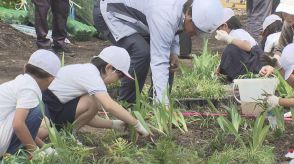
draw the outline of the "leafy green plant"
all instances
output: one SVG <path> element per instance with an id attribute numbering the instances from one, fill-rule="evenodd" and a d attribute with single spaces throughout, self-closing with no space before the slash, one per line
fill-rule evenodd
<path id="1" fill-rule="evenodd" d="M 175 78 L 174 86 L 174 90 L 172 96 L 176 98 L 194 98 L 198 97 L 205 98 L 210 98 L 216 99 L 224 97 L 225 93 L 224 87 L 218 78 L 214 75 L 214 71 L 216 68 L 220 60 L 218 54 L 212 54 L 208 47 L 208 42 L 209 41 L 205 40 L 203 51 L 201 55 L 197 56 L 195 55 L 193 60 L 193 64 L 192 68 L 181 67 L 181 75 L 177 78 Z"/>
<path id="2" fill-rule="evenodd" d="M 249 142 L 250 148 L 252 153 L 256 153 L 256 151 L 257 151 L 261 148 L 264 141 L 269 130 L 269 126 L 268 125 L 264 126 L 265 116 L 266 115 L 262 114 L 256 119 L 252 132 L 252 142 Z"/>
<path id="3" fill-rule="evenodd" d="M 238 112 L 234 107 L 232 108 L 230 108 L 226 107 L 226 108 L 230 115 L 230 119 L 232 120 L 229 120 L 226 118 L 222 116 L 218 118 L 217 119 L 218 123 L 222 130 L 229 133 L 234 135 L 239 143 L 244 147 L 246 147 L 244 141 L 243 141 L 239 132 L 239 129 L 242 122 L 242 119 Z"/>
<path id="4" fill-rule="evenodd" d="M 147 98 L 142 96 L 139 91 L 139 88 L 137 80 L 135 80 L 136 92 L 136 102 L 133 106 L 132 110 L 131 111 L 134 116 L 138 119 L 147 130 L 151 132 L 151 129 L 155 130 L 158 132 L 167 136 L 171 136 L 173 130 L 172 125 L 176 126 L 180 131 L 184 133 L 184 132 L 188 131 L 186 124 L 186 122 L 180 110 L 175 108 L 174 107 L 174 101 L 170 100 L 170 105 L 166 106 L 164 102 L 160 103 L 158 102 L 154 102 L 154 104 L 150 106 L 150 100 L 149 102 Z M 137 138 L 135 133 L 133 129 L 131 129 L 131 137 L 133 141 Z M 149 125 L 145 120 L 145 119 L 149 120 Z"/>
<path id="5" fill-rule="evenodd" d="M 177 127 L 182 133 L 184 133 L 188 131 L 187 127 L 186 122 L 180 110 L 176 108 L 174 108 L 173 101 L 170 101 L 170 104 L 168 108 L 164 103 L 156 103 L 152 109 L 154 115 L 155 116 L 151 118 L 152 120 L 151 124 L 154 125 L 153 128 L 165 135 L 171 137 L 172 135 L 173 128 L 171 127 L 173 126 Z"/>
<path id="6" fill-rule="evenodd" d="M 276 161 L 275 156 L 273 152 L 273 147 L 265 146 L 263 146 L 255 152 L 252 152 L 249 148 L 239 147 L 241 148 L 228 147 L 226 148 L 221 152 L 216 151 L 209 159 L 207 163 L 210 164 L 216 164 L 214 163 L 222 164 L 226 164 L 231 163 L 229 164 L 246 163 L 252 163 L 272 164 L 276 163 Z"/>
<path id="7" fill-rule="evenodd" d="M 150 160 L 151 163 L 160 163 L 171 164 L 176 163 L 183 164 L 198 163 L 203 162 L 198 156 L 198 155 L 197 151 L 184 148 L 176 144 L 172 139 L 163 137 L 164 138 L 160 138 L 157 143 L 155 148 L 151 150 L 151 153 L 154 157 L 155 161 Z"/>
<path id="8" fill-rule="evenodd" d="M 106 144 L 102 145 L 107 149 L 107 153 L 101 160 L 100 158 L 99 163 L 114 163 L 112 164 L 119 163 L 127 163 L 129 164 L 142 163 L 144 158 L 147 154 L 146 149 L 142 148 L 143 149 L 139 149 L 136 145 L 133 145 L 133 143 L 127 141 L 121 138 L 117 138 L 119 139 L 115 139 L 110 145 Z"/>
<path id="9" fill-rule="evenodd" d="M 242 75 L 239 76 L 238 79 L 252 79 L 257 78 L 261 78 L 263 77 L 258 74 L 254 74 L 253 72 L 249 71 L 248 67 L 243 63 L 241 63 L 244 67 L 246 71 L 246 73 Z"/>
<path id="10" fill-rule="evenodd" d="M 279 79 L 279 83 L 277 87 L 277 91 L 278 91 L 280 97 L 289 98 L 293 97 L 294 95 L 294 89 L 285 81 L 283 77 L 279 71 L 275 71 L 275 74 L 278 79 Z"/>
<path id="11" fill-rule="evenodd" d="M 229 112 L 231 121 L 224 117 L 219 117 L 217 120 L 222 130 L 229 133 L 234 135 L 241 146 L 245 148 L 247 147 L 246 140 L 243 139 L 239 131 L 241 125 L 243 121 L 236 109 L 232 108 L 227 108 L 228 112 Z M 254 124 L 251 135 L 250 136 L 249 144 L 251 152 L 255 152 L 260 149 L 262 145 L 269 130 L 269 126 L 268 125 L 264 126 L 265 117 L 265 113 L 259 115 Z"/>

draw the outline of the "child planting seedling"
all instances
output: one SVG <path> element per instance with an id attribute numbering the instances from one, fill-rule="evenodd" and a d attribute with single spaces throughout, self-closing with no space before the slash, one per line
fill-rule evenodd
<path id="1" fill-rule="evenodd" d="M 285 47 L 282 53 L 282 55 L 280 61 L 282 68 L 283 73 L 284 71 L 284 78 L 290 86 L 294 87 L 294 47 L 294 43 L 292 43 Z M 290 107 L 294 107 L 294 99 L 292 98 L 281 98 L 274 95 L 269 95 L 271 96 L 267 96 L 266 100 L 270 107 L 275 108 L 273 107 L 281 106 Z"/>
<path id="2" fill-rule="evenodd" d="M 263 53 L 262 49 L 258 45 L 254 39 L 247 31 L 243 30 L 240 22 L 234 14 L 233 10 L 229 8 L 224 8 L 223 19 L 221 23 L 216 32 L 218 34 L 214 37 L 218 40 L 226 42 L 228 44 L 224 50 L 222 55 L 220 64 L 216 71 L 217 74 L 221 74 L 227 76 L 228 81 L 232 81 L 247 72 L 242 63 L 244 63 L 246 67 L 250 71 L 254 73 L 258 73 L 261 67 L 259 60 L 259 58 Z"/>
<path id="3" fill-rule="evenodd" d="M 56 75 L 61 65 L 59 58 L 52 52 L 45 50 L 38 50 L 33 53 L 28 62 L 24 68 L 24 74 L 19 75 L 13 80 L 0 85 L 0 155 L 0 159 L 5 153 L 14 154 L 23 146 L 27 152 L 31 153 L 37 149 L 37 145 L 34 141 L 41 123 L 42 116 L 38 99 L 42 97 L 41 90 L 46 90 Z"/>
<path id="4" fill-rule="evenodd" d="M 280 63 L 282 68 L 282 72 L 284 72 L 284 78 L 290 86 L 294 87 L 294 47 L 294 43 L 287 45 L 282 52 L 281 58 L 280 59 Z M 281 98 L 274 95 L 268 95 L 266 98 L 269 108 L 268 109 L 270 110 L 278 106 L 289 107 L 294 107 L 294 98 Z M 294 158 L 294 153 L 289 152 L 286 156 L 287 157 L 289 157 Z"/>
<path id="5" fill-rule="evenodd" d="M 94 56 L 91 60 L 91 63 L 83 64 L 75 64 L 62 67 L 58 73 L 56 78 L 49 87 L 47 91 L 44 92 L 43 100 L 45 104 L 45 112 L 47 117 L 56 125 L 57 129 L 61 129 L 66 123 L 74 123 L 74 129 L 77 130 L 86 125 L 97 128 L 111 128 L 120 131 L 124 131 L 127 124 L 135 127 L 137 132 L 144 136 L 148 136 L 150 133 L 144 128 L 140 122 L 133 117 L 124 108 L 114 101 L 111 98 L 108 94 L 105 84 L 109 84 L 115 82 L 124 76 L 126 76 L 133 79 L 128 72 L 130 65 L 130 58 L 128 53 L 125 49 L 114 46 L 111 46 L 104 49 L 98 56 Z M 102 107 L 120 120 L 109 120 L 103 119 L 97 116 L 96 115 L 98 111 Z M 48 136 L 48 132 L 45 126 L 42 126 L 39 131 L 38 136 L 43 139 Z M 38 143 L 41 145 L 44 143 L 40 140 Z"/>

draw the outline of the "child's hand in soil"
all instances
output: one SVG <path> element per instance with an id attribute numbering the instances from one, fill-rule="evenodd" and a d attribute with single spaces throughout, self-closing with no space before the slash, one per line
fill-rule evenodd
<path id="1" fill-rule="evenodd" d="M 138 123 L 134 126 L 136 130 L 141 136 L 146 137 L 151 135 L 144 127 L 139 120 Z"/>

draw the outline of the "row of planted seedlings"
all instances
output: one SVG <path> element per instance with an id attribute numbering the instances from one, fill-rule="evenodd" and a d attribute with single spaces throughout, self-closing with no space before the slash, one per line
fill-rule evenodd
<path id="1" fill-rule="evenodd" d="M 250 120 L 242 118 L 235 104 L 222 107 L 228 113 L 226 117 L 222 116 L 202 117 L 184 117 L 182 113 L 185 110 L 174 104 L 179 101 L 172 97 L 177 97 L 177 88 L 173 90 L 173 94 L 170 99 L 170 107 L 168 108 L 164 105 L 151 103 L 147 95 L 139 93 L 137 81 L 136 83 L 136 103 L 129 108 L 130 112 L 139 120 L 141 121 L 145 128 L 152 132 L 153 136 L 149 138 L 140 138 L 130 126 L 128 134 L 119 134 L 112 130 L 104 130 L 102 134 L 98 135 L 91 133 L 79 133 L 79 138 L 84 145 L 77 144 L 76 137 L 72 135 L 70 125 L 69 128 L 59 132 L 54 127 L 49 127 L 49 135 L 48 144 L 39 151 L 34 152 L 32 159 L 28 159 L 26 153 L 22 151 L 16 154 L 5 158 L 1 163 L 276 163 L 277 159 L 274 153 L 275 148 L 273 143 L 277 140 L 282 139 L 286 129 L 284 124 L 282 110 L 275 109 L 278 125 L 275 130 L 270 130 L 265 118 L 266 111 L 255 119 Z M 201 73 L 204 79 L 215 80 L 218 84 L 220 88 L 220 99 L 224 93 L 224 89 L 220 82 L 212 74 L 214 69 L 209 62 Z M 289 95 L 294 91 L 285 83 L 279 84 L 278 89 L 281 95 Z M 58 155 L 44 156 L 41 151 L 50 146 L 54 147 L 57 151 Z M 219 110 L 213 103 L 208 103 L 209 109 L 216 112 Z M 207 58 L 203 62 L 212 58 L 206 57 L 204 52 L 200 57 Z M 260 105 L 265 109 L 267 105 L 260 101 Z M 182 74 L 181 80 L 186 81 L 186 75 Z M 181 83 L 176 81 L 175 86 Z M 192 77 L 187 82 L 193 81 Z M 197 58 L 194 62 L 200 62 Z M 217 95 L 213 91 L 211 95 Z M 210 71 L 206 68 L 211 66 Z M 182 87 L 181 91 L 186 90 Z M 203 96 L 202 98 L 210 98 Z"/>
<path id="2" fill-rule="evenodd" d="M 172 96 L 176 98 L 178 103 L 183 107 L 190 109 L 196 107 L 209 105 L 211 103 L 218 107 L 223 103 L 227 104 L 232 101 L 232 97 L 228 91 L 228 85 L 224 85 L 222 78 L 215 75 L 214 73 L 220 61 L 220 57 L 219 57 L 218 53 L 214 53 L 209 49 L 208 44 L 208 40 L 205 40 L 203 49 L 202 53 L 198 55 L 194 55 L 192 62 L 192 66 L 181 65 L 180 74 L 176 77 L 174 82 Z"/>

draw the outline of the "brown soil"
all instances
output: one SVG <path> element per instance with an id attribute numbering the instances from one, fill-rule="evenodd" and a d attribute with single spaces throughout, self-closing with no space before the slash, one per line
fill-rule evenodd
<path id="1" fill-rule="evenodd" d="M 274 137 L 270 138 L 270 136 L 267 141 L 271 146 L 275 147 L 275 154 L 279 162 L 286 161 L 290 159 L 285 158 L 285 154 L 287 154 L 288 149 L 294 149 L 294 128 L 293 124 L 289 123 L 286 123 L 286 131 L 284 132 L 285 133 L 277 136 L 278 137 Z"/>
<path id="2" fill-rule="evenodd" d="M 21 73 L 24 65 L 27 61 L 32 53 L 37 49 L 35 45 L 35 38 L 26 35 L 22 33 L 17 31 L 10 26 L 6 24 L 0 22 L 0 83 L 13 79 L 16 76 Z M 84 63 L 89 61 L 90 57 L 99 53 L 102 49 L 110 44 L 109 42 L 103 41 L 94 38 L 89 41 L 83 42 L 78 42 L 70 39 L 72 43 L 70 47 L 74 52 L 75 57 L 72 57 L 65 55 L 65 64 L 78 63 Z"/>
<path id="3" fill-rule="evenodd" d="M 14 29 L 7 24 L 0 22 L 0 83 L 10 80 L 22 72 L 23 66 L 26 62 L 31 54 L 37 49 L 35 45 L 35 38 L 26 35 Z M 95 55 L 101 51 L 106 46 L 110 45 L 110 42 L 97 39 L 93 38 L 89 41 L 82 42 L 74 40 L 70 38 L 71 43 L 70 47 L 73 51 L 75 56 L 73 57 L 65 56 L 65 64 L 78 63 L 83 63 L 88 62 L 91 56 Z M 203 42 L 201 38 L 194 37 L 193 40 L 192 53 L 197 53 L 201 52 Z M 221 52 L 224 46 L 225 45 L 217 43 L 213 36 L 209 42 L 209 46 L 214 50 Z M 192 62 L 189 60 L 183 60 L 184 64 L 189 64 Z"/>

